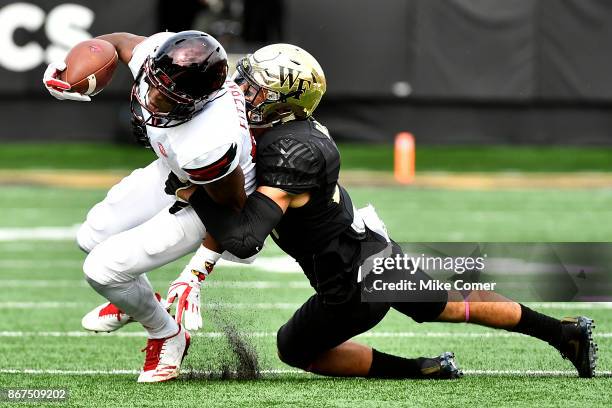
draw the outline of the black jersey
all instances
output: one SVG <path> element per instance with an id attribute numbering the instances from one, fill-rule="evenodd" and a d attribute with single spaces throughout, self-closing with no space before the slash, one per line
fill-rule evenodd
<path id="1" fill-rule="evenodd" d="M 279 188 L 291 194 L 310 193 L 310 200 L 304 206 L 297 208 L 288 208 L 281 220 L 272 233 L 273 240 L 287 253 L 299 261 L 318 252 L 334 239 L 349 229 L 353 221 L 353 206 L 349 195 L 338 183 L 340 164 L 340 155 L 336 145 L 329 135 L 327 129 L 313 119 L 308 119 L 289 122 L 266 131 L 257 141 L 257 166 L 256 171 L 258 185 Z"/>
<path id="2" fill-rule="evenodd" d="M 348 194 L 338 183 L 340 157 L 338 149 L 325 128 L 313 119 L 288 122 L 268 129 L 257 139 L 257 181 L 259 185 L 278 188 L 295 195 L 308 192 L 310 197 L 306 204 L 298 208 L 289 208 L 283 213 L 274 201 L 258 191 L 249 196 L 244 208 L 237 214 L 232 210 L 213 201 L 203 188 L 196 189 L 189 201 L 208 230 L 226 250 L 242 258 L 250 257 L 260 251 L 266 237 L 270 235 L 282 250 L 297 260 L 313 287 L 326 303 L 337 304 L 349 302 L 358 289 L 357 273 L 363 260 L 383 249 L 387 244 L 385 239 L 363 226 L 351 228 L 354 221 L 353 204 Z M 363 243 L 373 244 L 364 247 Z"/>

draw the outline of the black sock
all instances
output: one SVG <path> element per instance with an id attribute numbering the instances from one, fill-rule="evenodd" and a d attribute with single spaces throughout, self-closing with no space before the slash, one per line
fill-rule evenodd
<path id="1" fill-rule="evenodd" d="M 388 379 L 397 378 L 420 378 L 424 377 L 421 370 L 425 358 L 409 359 L 380 352 L 372 348 L 373 355 L 372 358 L 372 364 L 368 374 L 368 378 L 384 378 Z"/>
<path id="2" fill-rule="evenodd" d="M 511 331 L 521 333 L 540 339 L 559 349 L 563 338 L 561 321 L 543 314 L 537 312 L 521 304 L 521 318 L 518 324 L 513 328 L 508 330 Z"/>

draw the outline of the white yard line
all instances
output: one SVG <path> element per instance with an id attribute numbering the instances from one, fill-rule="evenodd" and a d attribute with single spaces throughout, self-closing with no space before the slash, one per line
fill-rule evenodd
<path id="1" fill-rule="evenodd" d="M 67 227 L 42 227 L 20 228 L 0 228 L 0 242 L 40 241 L 75 240 L 80 224 Z M 240 271 L 244 268 L 256 268 L 260 271 L 271 273 L 302 273 L 301 269 L 295 260 L 285 255 L 270 257 L 258 257 L 252 265 L 229 262 L 222 259 L 216 266 L 232 266 L 226 270 Z M 505 259 L 499 258 L 491 261 L 500 265 L 496 269 L 513 271 L 517 274 L 527 273 L 524 260 L 511 258 Z M 40 267 L 41 261 L 18 260 L 0 260 L 0 269 L 27 269 Z M 76 261 L 49 260 L 44 262 L 47 267 L 62 267 L 80 269 L 82 262 Z M 529 269 L 541 267 L 546 265 L 529 263 Z"/>
<path id="2" fill-rule="evenodd" d="M 380 332 L 374 331 L 361 334 L 358 337 L 367 338 L 470 338 L 476 339 L 491 338 L 526 337 L 520 334 L 502 331 L 478 332 L 414 332 L 410 331 L 404 332 Z M 145 338 L 148 334 L 144 331 L 134 332 L 121 331 L 110 333 L 96 333 L 84 331 L 0 331 L 0 338 L 7 337 L 101 337 L 99 338 L 114 337 Z M 216 338 L 222 338 L 226 336 L 223 332 L 193 332 L 191 337 Z M 276 337 L 276 332 L 245 332 L 244 335 L 248 337 L 259 338 Z M 602 333 L 594 332 L 595 338 L 612 338 L 612 332 L 606 332 Z"/>
<path id="3" fill-rule="evenodd" d="M 91 303 L 79 302 L 49 301 L 5 301 L 0 303 L 0 309 L 44 309 L 67 308 L 75 308 L 88 309 L 97 306 Z M 285 303 L 281 302 L 259 303 L 218 303 L 205 303 L 202 308 L 220 309 L 218 308 L 239 309 L 282 310 L 289 309 L 294 310 L 300 307 L 302 303 Z M 539 309 L 583 310 L 607 310 L 612 309 L 612 302 L 589 302 L 561 303 L 551 302 L 549 303 L 525 303 L 527 306 Z M 0 280 L 0 289 L 2 287 Z M 296 287 L 298 285 L 296 280 Z"/>
<path id="4" fill-rule="evenodd" d="M 271 281 L 267 280 L 255 281 L 216 281 L 212 278 L 205 281 L 204 288 L 225 289 L 299 289 L 310 288 L 309 284 L 306 280 L 302 281 Z M 41 280 L 37 279 L 33 280 L 6 280 L 0 279 L 0 289 L 11 288 L 73 288 L 77 287 L 90 288 L 89 284 L 83 280 Z M 171 281 L 150 281 L 155 286 L 168 286 Z"/>
<path id="5" fill-rule="evenodd" d="M 87 309 L 92 308 L 96 306 L 88 303 L 72 302 L 55 302 L 51 301 L 35 302 L 16 302 L 6 301 L 4 302 L 0 302 L 0 309 L 44 309 L 67 308 L 76 308 Z M 225 308 L 232 309 L 243 309 L 278 310 L 287 309 L 294 310 L 301 306 L 301 304 L 295 303 L 280 303 L 207 303 L 203 305 L 204 309 L 221 309 Z"/>
<path id="6" fill-rule="evenodd" d="M 601 310 L 612 309 L 612 302 L 527 302 L 524 304 L 532 308 L 543 309 L 554 309 L 575 310 L 573 309 L 582 310 L 586 309 L 591 310 Z"/>
<path id="7" fill-rule="evenodd" d="M 54 241 L 63 240 L 74 241 L 80 225 L 78 224 L 68 227 L 45 227 L 23 228 L 0 228 L 0 242 L 39 241 Z M 246 267 L 253 267 L 266 272 L 277 273 L 302 273 L 301 269 L 295 260 L 285 255 L 270 257 L 260 257 L 256 259 L 252 265 L 239 264 L 222 260 L 216 266 L 231 266 L 239 270 Z M 40 262 L 25 260 L 0 260 L 0 268 L 40 268 Z M 71 261 L 57 265 L 52 261 L 48 263 L 44 262 L 47 267 L 56 266 L 81 268 L 82 262 L 77 261 Z"/>
<path id="8" fill-rule="evenodd" d="M 248 269 L 257 273 L 290 274 L 301 274 L 303 273 L 297 262 L 289 256 L 274 256 L 268 257 L 262 256 L 256 259 L 253 264 L 241 264 L 222 260 L 216 265 L 216 270 L 224 273 L 233 272 L 239 272 Z M 5 270 L 23 270 L 40 269 L 42 264 L 47 269 L 59 268 L 68 269 L 72 269 L 77 273 L 82 273 L 81 269 L 83 262 L 82 260 L 40 260 L 18 259 L 0 259 L 0 271 Z M 75 254 L 79 250 L 75 248 Z M 157 274 L 154 271 L 152 275 Z M 83 260 L 85 256 L 83 253 Z"/>
<path id="9" fill-rule="evenodd" d="M 138 375 L 141 370 L 126 370 L 122 369 L 106 370 L 68 370 L 46 369 L 0 369 L 0 374 L 23 374 L 46 375 Z M 260 373 L 264 375 L 289 374 L 311 374 L 304 371 L 291 369 L 270 369 L 266 370 L 260 370 Z M 220 372 L 195 370 L 181 370 L 182 374 L 210 375 L 221 374 Z"/>
<path id="10" fill-rule="evenodd" d="M 568 370 L 463 370 L 464 374 L 478 376 L 502 376 L 507 375 L 537 377 L 550 377 L 563 376 L 576 377 L 577 375 L 576 371 Z M 596 369 L 596 376 L 603 376 L 607 377 L 612 376 L 612 371 L 607 370 L 601 371 Z"/>
<path id="11" fill-rule="evenodd" d="M 84 308 L 88 307 L 85 304 L 77 302 L 54 302 L 50 301 L 32 302 L 14 302 L 0 302 L 0 309 L 45 309 L 68 308 Z"/>
<path id="12" fill-rule="evenodd" d="M 19 259 L 2 259 L 0 262 L 0 270 L 5 269 L 15 270 L 20 269 L 30 270 L 35 269 L 40 269 L 44 265 L 45 269 L 49 270 L 49 275 L 52 275 L 53 271 L 59 268 L 74 269 L 77 271 L 81 270 L 83 262 L 82 260 L 63 260 L 43 259 L 39 260 Z M 37 250 L 32 249 L 33 252 Z"/>
<path id="13" fill-rule="evenodd" d="M 75 225 L 68 227 L 46 227 L 24 228 L 0 228 L 0 242 L 15 241 L 47 240 L 52 241 L 63 240 L 74 240 L 79 227 L 79 225 Z"/>
<path id="14" fill-rule="evenodd" d="M 71 370 L 49 369 L 34 369 L 22 368 L 10 369 L 0 369 L 0 374 L 18 374 L 41 375 L 70 375 L 79 376 L 102 375 L 137 375 L 141 372 L 137 370 L 116 369 L 110 370 Z M 509 375 L 516 376 L 541 377 L 575 377 L 577 372 L 570 370 L 463 370 L 465 375 L 482 376 L 505 376 Z M 266 369 L 259 372 L 263 375 L 298 374 L 313 375 L 304 371 L 292 369 Z M 220 375 L 221 372 L 193 370 L 183 370 L 181 374 L 212 375 Z M 596 371 L 596 376 L 603 376 L 607 377 L 612 376 L 612 371 Z"/>
<path id="15" fill-rule="evenodd" d="M 93 337 L 106 338 L 110 337 L 133 338 L 147 338 L 147 332 L 125 332 L 103 333 L 97 333 L 85 331 L 68 331 L 64 332 L 58 331 L 39 331 L 35 332 L 13 331 L 0 331 L 0 337 Z M 214 338 L 222 338 L 226 335 L 222 332 L 205 332 L 203 333 L 196 332 L 191 333 L 191 337 Z M 244 334 L 249 337 L 256 337 L 260 338 L 265 337 L 275 337 L 277 332 L 249 332 Z"/>

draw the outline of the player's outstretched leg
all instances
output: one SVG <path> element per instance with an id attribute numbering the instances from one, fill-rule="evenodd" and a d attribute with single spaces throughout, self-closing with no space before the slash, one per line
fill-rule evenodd
<path id="1" fill-rule="evenodd" d="M 343 376 L 347 377 L 356 376 L 385 379 L 453 379 L 460 378 L 463 374 L 456 362 L 454 353 L 446 352 L 436 357 L 406 358 L 381 352 L 377 350 L 353 341 L 346 341 L 345 343 L 324 352 L 317 356 L 305 369 L 316 374 L 332 376 Z M 290 358 L 283 358 L 281 353 L 281 358 L 288 364 L 296 366 L 295 361 L 292 363 Z"/>
<path id="2" fill-rule="evenodd" d="M 598 345 L 593 341 L 592 330 L 596 327 L 593 320 L 583 316 L 565 318 L 561 321 L 563 326 L 564 340 L 560 348 L 561 355 L 573 363 L 581 378 L 590 378 L 595 376 L 595 370 L 597 365 L 598 351 Z"/>
<path id="3" fill-rule="evenodd" d="M 559 320 L 535 311 L 523 305 L 509 300 L 497 294 L 490 292 L 475 292 L 464 302 L 448 302 L 444 310 L 437 320 L 447 322 L 468 322 L 494 328 L 498 328 L 531 336 L 547 342 L 558 350 L 562 356 L 572 362 L 580 377 L 589 378 L 594 376 L 597 359 L 597 346 L 593 339 L 592 332 L 595 326 L 593 320 L 583 316 Z M 474 302 L 470 299 L 479 299 Z"/>
<path id="4" fill-rule="evenodd" d="M 567 318 L 559 320 L 532 310 L 521 304 L 521 316 L 519 322 L 507 330 L 536 337 L 547 342 L 558 350 L 564 358 L 569 360 L 577 370 L 580 377 L 585 378 L 594 378 L 597 359 L 597 346 L 593 339 L 592 332 L 595 326 L 593 320 L 583 316 Z"/>
<path id="5" fill-rule="evenodd" d="M 322 375 L 348 377 L 359 377 L 397 379 L 415 378 L 424 379 L 451 379 L 461 377 L 461 372 L 457 366 L 453 353 L 447 352 L 437 357 L 428 358 L 424 357 L 411 359 L 384 353 L 367 346 L 348 340 L 357 335 L 366 332 L 380 322 L 389 309 L 389 305 L 384 303 L 361 303 L 358 297 L 348 304 L 336 305 L 325 304 L 319 295 L 314 295 L 296 311 L 292 318 L 278 330 L 277 346 L 280 359 L 288 365 Z"/>

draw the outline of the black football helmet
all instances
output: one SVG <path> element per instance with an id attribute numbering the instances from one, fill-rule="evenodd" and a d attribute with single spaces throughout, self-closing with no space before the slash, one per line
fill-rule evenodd
<path id="1" fill-rule="evenodd" d="M 148 126 L 165 128 L 177 126 L 188 121 L 205 107 L 207 103 L 222 95 L 221 91 L 228 73 L 227 55 L 220 43 L 210 35 L 199 31 L 184 31 L 172 35 L 156 50 L 154 55 L 147 58 L 134 82 L 131 93 L 131 110 L 135 121 Z M 150 87 L 155 88 L 173 107 L 167 112 L 154 111 L 148 102 Z"/>

